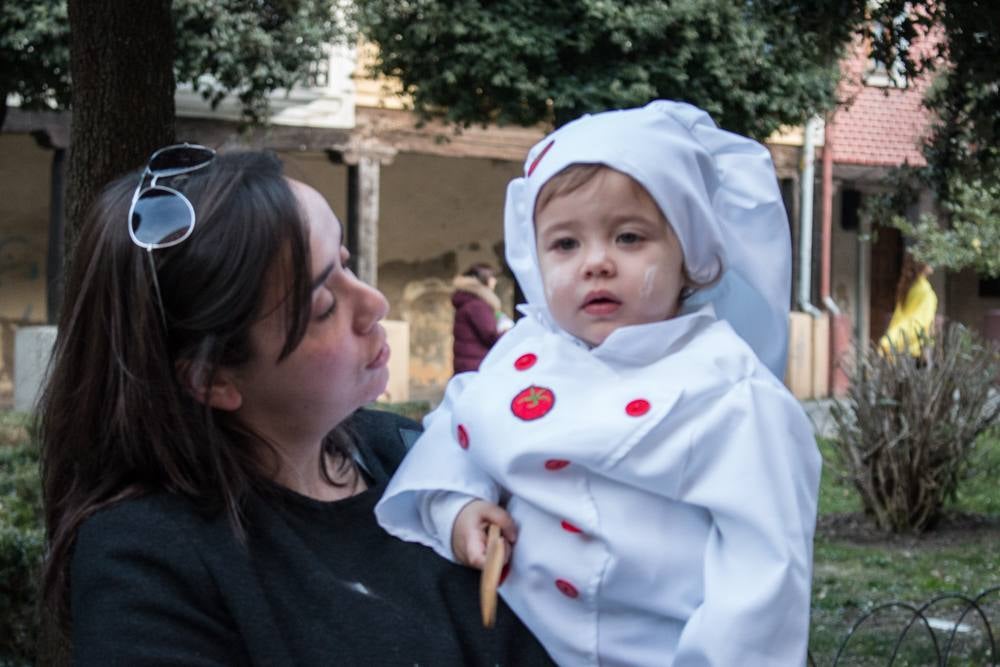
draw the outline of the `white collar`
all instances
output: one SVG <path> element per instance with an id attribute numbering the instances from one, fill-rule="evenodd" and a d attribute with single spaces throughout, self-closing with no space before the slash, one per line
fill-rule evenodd
<path id="1" fill-rule="evenodd" d="M 679 314 L 669 320 L 620 327 L 614 331 L 598 346 L 592 348 L 583 341 L 565 331 L 555 323 L 546 309 L 527 304 L 520 304 L 517 309 L 540 324 L 543 328 L 582 349 L 588 349 L 594 357 L 606 363 L 619 366 L 644 366 L 664 357 L 689 333 L 717 319 L 713 304 L 709 303 L 681 309 Z"/>

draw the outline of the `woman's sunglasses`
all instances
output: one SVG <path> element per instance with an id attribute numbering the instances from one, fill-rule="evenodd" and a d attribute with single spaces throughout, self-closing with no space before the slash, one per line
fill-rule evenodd
<path id="1" fill-rule="evenodd" d="M 152 258 L 152 250 L 170 247 L 181 243 L 191 235 L 196 221 L 195 211 L 190 201 L 178 190 L 157 184 L 158 179 L 171 177 L 189 173 L 207 166 L 215 157 L 215 150 L 200 145 L 184 143 L 162 148 L 154 152 L 149 158 L 133 196 L 129 213 L 129 234 L 134 243 L 147 251 L 153 282 L 162 319 L 166 327 L 166 315 L 158 283 L 155 265 Z"/>

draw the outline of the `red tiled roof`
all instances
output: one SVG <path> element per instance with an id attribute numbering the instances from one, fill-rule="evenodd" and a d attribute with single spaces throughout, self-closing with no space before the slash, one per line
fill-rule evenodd
<path id="1" fill-rule="evenodd" d="M 905 162 L 915 166 L 923 166 L 926 162 L 920 149 L 933 115 L 921 104 L 929 82 L 927 77 L 911 80 L 905 89 L 865 85 L 864 80 L 870 66 L 867 51 L 858 41 L 848 57 L 841 62 L 843 79 L 838 91 L 842 104 L 836 112 L 830 127 L 834 162 L 864 165 L 897 166 Z"/>

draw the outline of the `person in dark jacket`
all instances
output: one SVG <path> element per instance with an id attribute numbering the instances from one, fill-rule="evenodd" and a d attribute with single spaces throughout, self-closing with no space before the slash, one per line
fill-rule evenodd
<path id="1" fill-rule="evenodd" d="M 372 511 L 419 425 L 389 414 L 360 408 L 384 392 L 389 351 L 381 321 L 389 308 L 383 295 L 348 271 L 341 225 L 319 192 L 283 176 L 280 162 L 269 152 L 220 153 L 185 143 L 155 152 L 145 170 L 122 177 L 100 193 L 84 224 L 73 262 L 51 368 L 39 412 L 47 550 L 43 585 L 46 603 L 70 638 L 73 665 L 551 665 L 543 648 L 505 606 L 492 629 L 482 628 L 476 571 L 440 560 L 431 550 L 395 539 L 378 527 Z"/>
<path id="2" fill-rule="evenodd" d="M 500 299 L 494 291 L 497 282 L 495 270 L 489 264 L 479 263 L 472 266 L 453 281 L 452 303 L 455 308 L 453 331 L 453 365 L 455 374 L 477 370 L 482 360 L 502 333 L 498 320 L 502 314 Z"/>

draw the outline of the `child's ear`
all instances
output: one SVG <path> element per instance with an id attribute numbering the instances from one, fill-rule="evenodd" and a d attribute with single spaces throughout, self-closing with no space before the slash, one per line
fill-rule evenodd
<path id="1" fill-rule="evenodd" d="M 242 403 L 242 395 L 232 378 L 230 372 L 223 368 L 217 368 L 214 374 L 210 374 L 206 364 L 188 359 L 177 360 L 175 367 L 175 373 L 183 389 L 187 391 L 196 401 L 217 409 L 227 411 L 234 411 L 240 408 Z"/>

